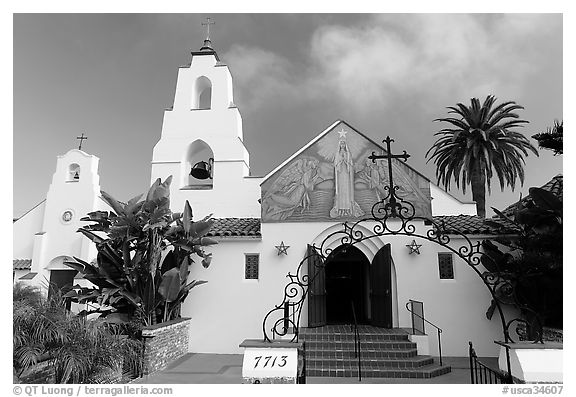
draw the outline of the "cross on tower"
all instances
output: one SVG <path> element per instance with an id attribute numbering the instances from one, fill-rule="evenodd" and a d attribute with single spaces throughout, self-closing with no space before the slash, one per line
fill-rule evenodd
<path id="1" fill-rule="evenodd" d="M 83 140 L 87 140 L 89 138 L 84 136 L 84 133 L 82 133 L 82 136 L 75 138 L 79 140 L 80 140 L 79 149 L 80 151 L 82 147 Z"/>
<path id="2" fill-rule="evenodd" d="M 391 153 L 390 143 L 395 141 L 388 136 L 387 138 L 381 142 L 386 142 L 387 148 L 386 147 L 387 153 L 384 155 L 376 155 L 374 151 L 368 158 L 374 162 L 378 159 L 387 159 L 388 161 L 389 181 L 390 203 L 392 207 L 392 212 L 394 216 L 396 212 L 396 198 L 394 192 L 394 186 L 392 172 L 392 159 L 397 158 L 401 159 L 405 161 L 411 156 L 404 150 L 402 154 L 397 154 L 395 155 Z"/>
<path id="3" fill-rule="evenodd" d="M 210 25 L 214 25 L 216 23 L 210 20 L 212 19 L 209 17 L 206 18 L 207 22 L 203 22 L 201 23 L 202 25 L 207 27 L 206 30 L 207 28 L 206 40 L 210 40 Z"/>

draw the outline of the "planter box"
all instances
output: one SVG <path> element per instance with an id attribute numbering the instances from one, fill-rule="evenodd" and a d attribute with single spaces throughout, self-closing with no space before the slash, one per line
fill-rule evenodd
<path id="1" fill-rule="evenodd" d="M 498 342 L 501 346 L 499 358 L 499 367 L 502 371 L 507 372 L 507 364 L 506 349 L 509 348 L 510 366 L 511 375 L 522 383 L 563 383 L 563 347 L 561 343 L 553 342 L 537 343 L 529 342 L 507 343 Z"/>
<path id="2" fill-rule="evenodd" d="M 171 363 L 188 353 L 188 346 L 190 318 L 181 318 L 163 323 L 143 328 L 142 333 L 144 344 L 143 375 L 150 375 L 165 368 Z"/>

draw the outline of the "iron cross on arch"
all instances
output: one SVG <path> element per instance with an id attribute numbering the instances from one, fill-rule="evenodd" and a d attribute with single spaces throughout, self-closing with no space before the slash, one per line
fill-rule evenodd
<path id="1" fill-rule="evenodd" d="M 398 206 L 395 193 L 395 189 L 393 181 L 392 170 L 392 159 L 397 158 L 406 161 L 410 156 L 404 149 L 403 154 L 392 154 L 390 144 L 395 140 L 387 136 L 385 140 L 381 141 L 386 143 L 386 154 L 378 155 L 374 152 L 368 157 L 374 163 L 379 159 L 388 159 L 389 186 L 389 204 L 391 208 L 391 215 L 396 216 Z"/>

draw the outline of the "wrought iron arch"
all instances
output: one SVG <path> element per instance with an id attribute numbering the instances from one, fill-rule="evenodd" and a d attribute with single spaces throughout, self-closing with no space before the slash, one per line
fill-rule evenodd
<path id="1" fill-rule="evenodd" d="M 340 246 L 351 246 L 370 239 L 398 235 L 424 239 L 447 249 L 463 260 L 480 278 L 488 290 L 495 304 L 497 313 L 501 323 L 504 342 L 514 342 L 509 332 L 514 323 L 523 323 L 535 330 L 536 342 L 542 342 L 542 322 L 537 312 L 527 305 L 520 302 L 517 296 L 515 287 L 509 279 L 503 278 L 499 264 L 481 250 L 481 241 L 475 243 L 462 231 L 448 230 L 445 224 L 426 217 L 417 216 L 414 205 L 395 194 L 399 187 L 393 184 L 391 169 L 391 158 L 408 158 L 408 154 L 394 156 L 390 154 L 390 142 L 394 141 L 388 137 L 385 141 L 388 149 L 387 156 L 378 156 L 373 153 L 369 158 L 374 160 L 387 157 L 389 164 L 389 186 L 384 187 L 386 196 L 372 206 L 371 217 L 367 217 L 354 222 L 342 222 L 342 228 L 327 234 L 320 244 L 311 246 L 294 273 L 287 273 L 288 281 L 284 288 L 284 296 L 282 302 L 270 310 L 265 316 L 262 324 L 264 340 L 270 342 L 277 337 L 283 337 L 292 333 L 291 341 L 298 341 L 299 328 L 302 310 L 310 286 L 317 277 L 333 249 L 327 245 L 332 245 L 335 238 L 340 240 Z M 512 304 L 522 311 L 531 313 L 532 322 L 520 317 L 507 320 L 502 306 Z M 303 268 L 311 260 L 316 271 L 313 275 L 303 273 Z M 452 235 L 465 240 L 457 249 L 451 245 Z M 491 271 L 483 267 L 482 260 L 491 262 Z M 425 232 L 420 232 L 418 227 L 420 222 L 425 226 L 429 226 Z M 521 335 L 517 328 L 516 333 Z"/>

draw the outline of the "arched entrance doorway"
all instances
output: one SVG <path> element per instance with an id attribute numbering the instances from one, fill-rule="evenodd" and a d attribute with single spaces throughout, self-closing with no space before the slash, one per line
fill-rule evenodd
<path id="1" fill-rule="evenodd" d="M 308 248 L 308 274 L 314 275 L 310 281 L 308 295 L 308 327 L 322 326 L 328 324 L 353 324 L 352 304 L 358 322 L 391 329 L 393 324 L 392 262 L 390 244 L 385 245 L 376 253 L 371 264 L 361 250 L 352 245 L 346 244 L 335 248 L 323 263 L 312 247 Z"/>
<path id="2" fill-rule="evenodd" d="M 325 265 L 326 289 L 326 319 L 328 324 L 346 324 L 353 323 L 352 304 L 354 307 L 356 318 L 359 323 L 368 323 L 369 287 L 369 262 L 365 255 L 357 248 L 353 246 L 341 246 L 331 253 L 327 259 Z"/>

